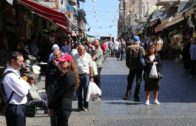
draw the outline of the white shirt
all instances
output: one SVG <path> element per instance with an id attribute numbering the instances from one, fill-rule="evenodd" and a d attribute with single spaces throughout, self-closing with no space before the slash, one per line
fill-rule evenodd
<path id="1" fill-rule="evenodd" d="M 93 63 L 92 58 L 93 57 L 89 56 L 91 55 L 85 52 L 84 56 L 80 56 L 79 54 L 75 54 L 74 56 L 74 60 L 77 65 L 79 73 L 79 74 L 83 74 L 84 73 L 89 74 L 90 72 L 90 71 L 89 67 L 92 66 L 92 61 Z"/>
<path id="2" fill-rule="evenodd" d="M 155 57 L 155 55 L 150 55 L 149 57 L 150 61 L 154 61 Z"/>
<path id="3" fill-rule="evenodd" d="M 114 44 L 115 49 L 118 50 L 119 46 L 119 42 L 117 41 L 115 41 Z"/>
<path id="4" fill-rule="evenodd" d="M 72 49 L 71 53 L 72 57 L 76 54 L 78 53 L 77 49 Z"/>
<path id="5" fill-rule="evenodd" d="M 10 104 L 20 105 L 21 104 L 25 104 L 27 103 L 27 99 L 26 95 L 28 94 L 28 91 L 30 88 L 29 84 L 24 80 L 21 77 L 20 79 L 20 75 L 18 71 L 13 68 L 8 66 L 5 71 L 4 73 L 9 70 L 13 71 L 15 73 L 8 73 L 3 79 L 3 84 L 7 98 L 9 98 L 13 90 L 14 92 L 14 93 L 9 103 Z"/>

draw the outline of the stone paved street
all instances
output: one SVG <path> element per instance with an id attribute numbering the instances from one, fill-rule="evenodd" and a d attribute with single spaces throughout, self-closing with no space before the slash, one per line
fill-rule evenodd
<path id="1" fill-rule="evenodd" d="M 126 80 L 128 70 L 125 66 L 125 61 L 118 61 L 114 58 L 108 58 L 103 67 L 101 80 L 102 84 L 102 101 L 90 101 L 90 112 L 79 112 L 75 111 L 77 107 L 76 103 L 78 102 L 74 101 L 73 109 L 74 109 L 70 118 L 70 126 L 195 126 L 196 124 L 196 78 L 189 78 L 189 74 L 185 73 L 181 64 L 178 64 L 172 61 L 163 61 L 162 68 L 163 79 L 161 80 L 161 84 L 159 98 L 161 105 L 154 105 L 153 103 L 149 106 L 144 105 L 145 101 L 144 83 L 142 83 L 140 94 L 141 102 L 133 102 L 133 96 L 131 96 L 131 100 L 126 101 L 122 100 L 122 96 L 123 96 L 127 85 Z M 27 117 L 27 126 L 50 126 L 49 116 L 39 111 L 36 117 L 31 118 Z M 5 124 L 4 117 L 0 117 L 0 126 L 4 126 Z M 43 88 L 43 81 L 38 84 L 39 88 Z M 151 98 L 151 101 L 153 101 L 153 94 Z M 135 84 L 134 82 L 133 89 L 134 89 Z"/>

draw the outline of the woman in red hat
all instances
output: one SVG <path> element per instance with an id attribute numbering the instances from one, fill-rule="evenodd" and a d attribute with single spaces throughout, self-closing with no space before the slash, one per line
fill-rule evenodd
<path id="1" fill-rule="evenodd" d="M 77 70 L 77 68 L 71 56 L 67 54 L 64 55 L 64 56 L 58 59 L 59 63 L 59 68 L 61 72 L 59 76 L 60 76 L 58 83 L 58 87 L 53 99 L 52 100 L 49 104 L 48 107 L 52 110 L 54 110 L 57 115 L 57 125 L 60 126 L 68 126 L 68 120 L 70 116 L 72 109 L 72 99 L 75 92 L 76 87 L 80 84 L 79 77 Z M 51 114 L 54 112 L 50 111 L 49 114 Z"/>

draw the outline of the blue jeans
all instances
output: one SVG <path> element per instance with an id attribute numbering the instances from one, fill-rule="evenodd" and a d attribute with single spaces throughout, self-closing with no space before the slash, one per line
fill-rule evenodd
<path id="1" fill-rule="evenodd" d="M 89 78 L 90 80 L 89 75 L 90 74 L 80 74 L 79 77 L 80 75 L 80 80 L 81 82 L 79 87 L 77 91 L 78 99 L 78 108 L 82 109 L 84 106 L 84 108 L 88 108 L 88 101 L 87 103 L 86 98 L 89 82 Z"/>

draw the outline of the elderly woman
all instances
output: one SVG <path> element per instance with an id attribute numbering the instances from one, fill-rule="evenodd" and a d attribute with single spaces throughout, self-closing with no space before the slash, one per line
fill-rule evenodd
<path id="1" fill-rule="evenodd" d="M 48 106 L 50 110 L 54 110 L 57 115 L 57 120 L 58 126 L 68 126 L 68 120 L 70 116 L 72 109 L 72 98 L 74 94 L 75 90 L 79 83 L 79 76 L 76 68 L 77 68 L 71 56 L 67 54 L 64 55 L 64 56 L 58 59 L 59 63 L 59 68 L 61 72 L 59 76 L 60 76 L 58 82 L 58 87 L 53 98 L 49 104 Z M 53 112 L 51 111 L 48 113 L 52 115 Z"/>

